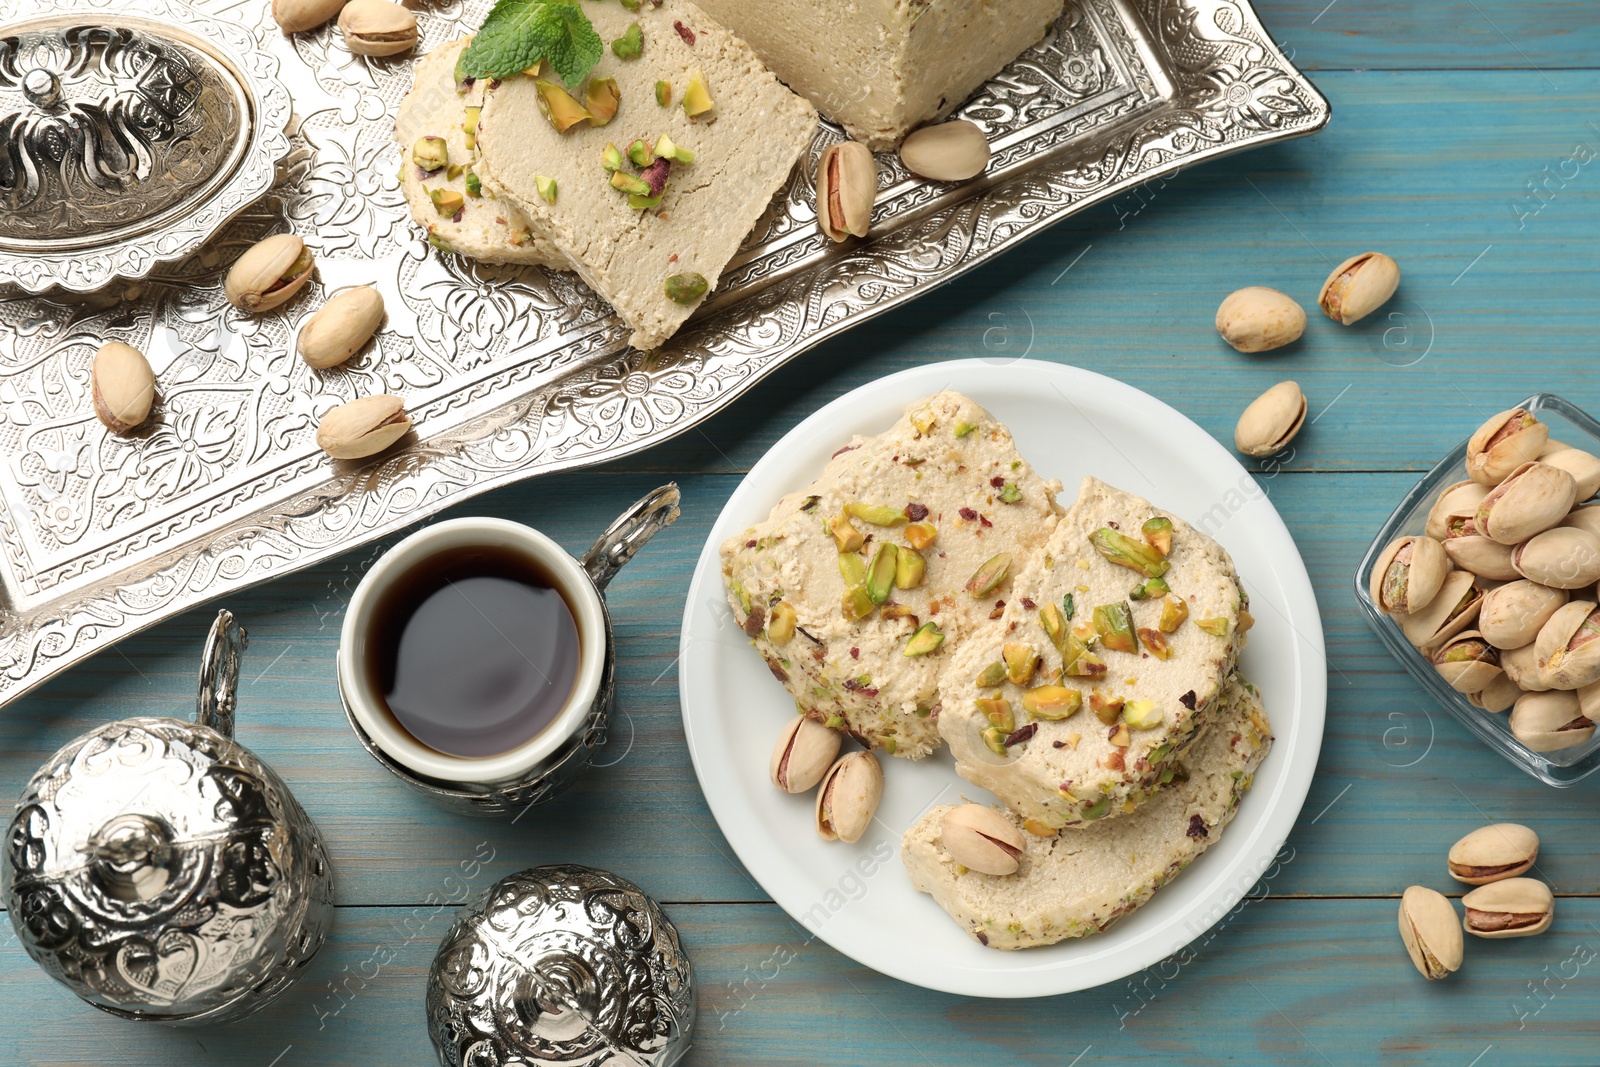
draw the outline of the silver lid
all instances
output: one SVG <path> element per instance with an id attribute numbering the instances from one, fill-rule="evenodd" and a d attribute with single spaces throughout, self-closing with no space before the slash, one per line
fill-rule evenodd
<path id="1" fill-rule="evenodd" d="M 0 280 L 36 293 L 55 286 L 77 291 L 95 290 L 116 279 L 143 277 L 160 263 L 180 259 L 201 245 L 229 218 L 269 191 L 278 160 L 288 152 L 289 94 L 273 73 L 276 63 L 244 27 L 210 17 L 177 0 L 142 3 L 138 14 L 88 11 L 74 0 L 25 0 L 0 30 Z"/>
<path id="2" fill-rule="evenodd" d="M 443 1067 L 506 1067 L 530 1063 L 592 1067 L 607 1064 L 666 1067 L 677 1062 L 690 1047 L 695 1011 L 691 969 L 675 928 L 656 903 L 633 884 L 610 873 L 576 864 L 526 869 L 495 884 L 477 908 L 460 916 L 444 937 L 430 973 L 427 991 L 429 1031 Z"/>
<path id="3" fill-rule="evenodd" d="M 331 915 L 332 875 L 318 832 L 279 776 L 231 738 L 234 691 L 245 635 L 225 610 L 213 625 L 201 673 L 199 723 L 163 718 L 133 718 L 107 724 L 76 739 L 56 753 L 29 782 L 8 830 L 3 895 L 12 922 L 29 955 L 82 999 L 115 1015 L 164 1021 L 221 1021 L 249 1013 L 284 991 L 322 944 Z"/>

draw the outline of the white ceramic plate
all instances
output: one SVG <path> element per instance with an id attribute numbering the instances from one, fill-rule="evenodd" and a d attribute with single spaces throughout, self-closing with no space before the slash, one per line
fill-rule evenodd
<path id="1" fill-rule="evenodd" d="M 1036 361 L 967 360 L 929 365 L 893 375 L 841 397 L 798 425 L 763 457 L 728 500 L 699 559 L 689 592 L 681 637 L 680 698 L 690 754 L 711 810 L 745 867 L 775 901 L 813 934 L 862 964 L 910 983 L 957 994 L 990 997 L 1030 997 L 1070 992 L 1117 980 L 1179 951 L 1229 912 L 1269 868 L 1298 816 L 1315 770 L 1324 726 L 1326 665 L 1319 615 L 1307 573 L 1290 535 L 1263 491 L 1227 450 L 1182 414 L 1131 386 L 1078 368 Z M 885 794 L 872 829 L 856 845 L 823 842 L 812 829 L 813 795 L 783 795 L 766 778 L 771 745 L 795 706 L 733 621 L 721 584 L 718 548 L 725 538 L 764 518 L 782 494 L 806 485 L 852 433 L 881 433 L 911 401 L 948 388 L 968 394 L 1010 427 L 1020 450 L 1042 475 L 1063 481 L 1062 504 L 1069 505 L 1086 473 L 1148 498 L 1213 535 L 1230 551 L 1241 573 L 1256 620 L 1241 667 L 1261 689 L 1277 741 L 1224 838 L 1140 909 L 1101 934 L 1015 953 L 976 944 L 929 896 L 914 891 L 899 859 L 900 836 L 929 806 L 965 798 L 992 803 L 992 796 L 958 777 L 944 748 L 920 762 L 884 757 Z"/>

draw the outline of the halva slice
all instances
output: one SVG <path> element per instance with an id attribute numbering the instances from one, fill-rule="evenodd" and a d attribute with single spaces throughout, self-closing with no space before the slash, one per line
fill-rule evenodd
<path id="1" fill-rule="evenodd" d="M 1031 562 L 1057 520 L 1059 483 L 1041 479 L 1018 453 L 1008 429 L 962 394 L 946 392 L 912 404 L 892 427 L 876 437 L 856 437 L 836 453 L 812 484 L 781 499 L 768 519 L 730 538 L 721 548 L 723 574 L 734 616 L 802 712 L 854 735 L 862 744 L 918 759 L 939 746 L 940 673 L 965 643 L 996 623 L 1012 595 L 1010 575 Z"/>
<path id="2" fill-rule="evenodd" d="M 399 104 L 394 132 L 402 153 L 400 180 L 411 214 L 438 247 L 489 263 L 541 265 L 564 270 L 572 268 L 563 255 L 546 239 L 533 235 L 529 221 L 514 204 L 487 193 L 475 172 L 474 123 L 482 104 L 485 84 L 482 80 L 458 87 L 455 75 L 456 60 L 471 40 L 467 38 L 445 44 L 424 56 L 415 67 L 413 88 Z M 415 163 L 418 140 L 438 137 L 442 143 L 426 145 L 423 153 L 438 153 L 428 162 L 440 165 L 429 169 Z"/>
<path id="3" fill-rule="evenodd" d="M 982 874 L 957 865 L 941 845 L 941 822 L 953 804 L 931 808 L 904 834 L 901 857 L 916 889 L 930 894 L 975 940 L 996 949 L 1023 949 L 1099 932 L 1141 905 L 1223 835 L 1271 744 L 1270 730 L 1256 689 L 1237 675 L 1227 681 L 1219 704 L 1199 740 L 1177 769 L 1175 781 L 1131 816 L 1049 836 L 1022 833 L 1024 845 L 1015 873 L 1004 876 Z M 1002 815 L 1020 829 L 1024 820 L 1013 812 Z"/>
<path id="4" fill-rule="evenodd" d="M 479 124 L 480 176 L 489 189 L 524 208 L 539 235 L 548 237 L 632 330 L 631 345 L 651 350 L 670 338 L 710 291 L 811 142 L 817 122 L 813 107 L 780 84 L 746 45 L 687 0 L 667 0 L 632 11 L 618 3 L 586 3 L 583 9 L 604 41 L 624 39 L 639 26 L 638 56 L 622 59 L 609 47 L 583 87 L 563 86 L 548 69 L 538 77 L 512 76 L 490 89 Z M 614 117 L 596 124 L 613 107 Z"/>
<path id="5" fill-rule="evenodd" d="M 746 42 L 782 80 L 813 102 L 823 115 L 843 126 L 851 137 L 876 151 L 894 148 L 908 131 L 947 115 L 1023 51 L 1038 42 L 1064 10 L 1062 0 L 868 0 L 847 4 L 819 4 L 814 0 L 701 0 L 701 6 Z"/>
<path id="6" fill-rule="evenodd" d="M 943 706 L 938 724 L 963 776 L 1042 829 L 1054 829 L 1127 813 L 1155 794 L 1218 697 L 1224 679 L 1234 670 L 1251 617 L 1232 560 L 1217 542 L 1147 500 L 1089 477 L 1042 549 L 1014 579 L 999 624 L 958 649 L 942 687 Z M 1012 673 L 1012 665 L 1036 656 L 1032 673 Z"/>

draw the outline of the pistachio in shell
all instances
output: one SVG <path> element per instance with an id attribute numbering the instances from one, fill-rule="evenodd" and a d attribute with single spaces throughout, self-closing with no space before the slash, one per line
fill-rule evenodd
<path id="1" fill-rule="evenodd" d="M 900 148 L 900 159 L 908 170 L 922 177 L 937 181 L 947 182 L 966 181 L 984 172 L 992 151 L 981 129 L 968 120 L 957 119 L 917 129 L 906 137 Z"/>
<path id="2" fill-rule="evenodd" d="M 144 354 L 131 345 L 114 341 L 100 345 L 91 367 L 91 394 L 96 417 L 109 429 L 118 433 L 125 433 L 144 423 L 148 419 L 154 400 L 154 373 Z"/>
<path id="3" fill-rule="evenodd" d="M 1548 427 L 1525 409 L 1517 408 L 1501 412 L 1491 417 L 1469 438 L 1466 455 L 1466 472 L 1472 480 L 1489 487 L 1497 485 L 1522 464 L 1537 460 L 1548 439 Z"/>
<path id="4" fill-rule="evenodd" d="M 1468 628 L 1477 620 L 1486 596 L 1469 572 L 1454 569 L 1446 575 L 1438 593 L 1426 607 L 1420 611 L 1396 618 L 1408 640 L 1419 649 L 1428 649 Z"/>
<path id="5" fill-rule="evenodd" d="M 1590 599 L 1565 603 L 1553 613 L 1541 628 L 1535 641 L 1536 659 L 1541 674 L 1553 690 L 1576 690 L 1600 681 L 1600 605 Z"/>
<path id="6" fill-rule="evenodd" d="M 242 254 L 227 274 L 224 285 L 225 296 L 234 306 L 249 312 L 266 311 L 285 303 L 303 288 L 310 279 L 314 266 L 314 257 L 301 238 L 293 234 L 277 234 L 260 241 Z"/>
<path id="7" fill-rule="evenodd" d="M 1583 715 L 1576 692 L 1551 690 L 1546 692 L 1526 693 L 1517 701 L 1510 715 L 1509 724 L 1512 733 L 1525 747 L 1535 752 L 1550 752 L 1585 744 L 1595 733 L 1595 723 Z"/>
<path id="8" fill-rule="evenodd" d="M 1536 461 L 1520 465 L 1486 495 L 1474 517 L 1477 531 L 1504 545 L 1516 545 L 1543 531 L 1561 523 L 1570 511 L 1576 500 L 1576 482 L 1568 472 Z"/>
<path id="9" fill-rule="evenodd" d="M 344 0 L 273 0 L 272 11 L 274 19 L 285 33 L 301 32 L 317 28 L 338 15 L 344 5 Z"/>
<path id="10" fill-rule="evenodd" d="M 1591 720 L 1600 721 L 1600 681 L 1581 688 L 1577 692 L 1580 703 L 1580 711 Z"/>
<path id="11" fill-rule="evenodd" d="M 1282 347 L 1299 339 L 1305 330 L 1306 316 L 1304 309 L 1286 293 L 1268 287 L 1252 286 L 1231 292 L 1220 304 L 1215 319 L 1216 329 L 1225 341 L 1241 353 L 1258 353 Z"/>
<path id="12" fill-rule="evenodd" d="M 418 29 L 415 14 L 391 0 L 349 0 L 339 14 L 338 25 L 348 49 L 353 54 L 378 57 L 394 55 L 411 49 L 418 42 Z"/>
<path id="13" fill-rule="evenodd" d="M 1532 867 L 1538 856 L 1540 842 L 1537 833 L 1525 826 L 1513 823 L 1500 823 L 1481 827 L 1458 840 L 1450 849 L 1447 858 L 1448 870 L 1452 878 L 1465 884 L 1480 885 L 1520 876 Z"/>
<path id="14" fill-rule="evenodd" d="M 852 844 L 861 838 L 871 822 L 882 796 L 883 782 L 882 768 L 871 751 L 856 751 L 836 761 L 822 778 L 816 801 L 815 822 L 818 834 L 826 840 L 840 840 Z"/>
<path id="15" fill-rule="evenodd" d="M 1499 660 L 1499 652 L 1476 631 L 1471 629 L 1442 643 L 1432 655 L 1432 662 L 1447 684 L 1460 693 L 1467 694 L 1483 690 L 1502 672 Z"/>
<path id="16" fill-rule="evenodd" d="M 1573 509 L 1562 523 L 1564 527 L 1583 529 L 1600 537 L 1600 502 L 1580 505 Z"/>
<path id="17" fill-rule="evenodd" d="M 1260 457 L 1269 456 L 1287 447 L 1303 426 L 1307 411 L 1307 400 L 1296 381 L 1286 381 L 1273 386 L 1249 405 L 1241 415 L 1235 430 L 1236 448 L 1245 455 Z"/>
<path id="18" fill-rule="evenodd" d="M 1440 980 L 1459 969 L 1462 962 L 1464 945 L 1461 928 L 1457 921 L 1453 906 L 1448 898 L 1434 890 L 1420 886 L 1411 886 L 1404 891 L 1399 909 L 1399 927 L 1401 938 L 1412 961 L 1420 973 L 1430 980 Z"/>
<path id="19" fill-rule="evenodd" d="M 1417 612 L 1427 607 L 1437 594 L 1451 565 L 1441 544 L 1428 536 L 1405 535 L 1391 542 L 1375 561 L 1370 580 L 1369 592 L 1374 603 L 1384 614 L 1403 615 Z"/>
<path id="20" fill-rule="evenodd" d="M 1477 707 L 1492 714 L 1500 714 L 1509 710 L 1522 695 L 1523 691 L 1508 673 L 1501 673 L 1482 690 L 1467 694 L 1468 701 Z"/>
<path id="21" fill-rule="evenodd" d="M 376 454 L 390 447 L 411 429 L 412 423 L 405 410 L 403 398 L 392 395 L 381 394 L 357 399 L 329 411 L 320 420 L 317 433 L 317 444 L 330 456 L 337 459 L 358 459 Z"/>
<path id="22" fill-rule="evenodd" d="M 1433 505 L 1426 520 L 1425 534 L 1443 542 L 1449 535 L 1449 523 L 1451 519 L 1471 519 L 1475 514 L 1478 506 L 1488 492 L 1488 488 L 1470 480 L 1455 482 L 1442 492 Z"/>
<path id="23" fill-rule="evenodd" d="M 941 822 L 941 845 L 953 861 L 980 874 L 1003 876 L 1011 875 L 1018 869 L 1019 859 L 1026 847 L 1022 832 L 1002 813 L 986 806 L 975 804 L 962 804 L 946 812 Z"/>
<path id="24" fill-rule="evenodd" d="M 1456 566 L 1486 580 L 1497 581 L 1513 580 L 1519 577 L 1512 560 L 1513 546 L 1501 544 L 1485 536 L 1475 534 L 1449 537 L 1443 543 L 1445 553 Z"/>
<path id="25" fill-rule="evenodd" d="M 1548 929 L 1553 919 L 1554 898 L 1548 886 L 1535 878 L 1517 877 L 1485 884 L 1463 896 L 1462 901 L 1464 912 L 1463 929 L 1482 938 L 1511 938 L 1537 935 Z"/>
<path id="26" fill-rule="evenodd" d="M 1577 486 L 1577 500 L 1586 501 L 1600 492 L 1600 457 L 1576 448 L 1569 447 L 1540 455 L 1539 461 L 1566 471 L 1573 476 Z"/>
<path id="27" fill-rule="evenodd" d="M 842 741 L 841 733 L 803 715 L 797 715 L 781 731 L 773 750 L 769 765 L 769 776 L 774 785 L 785 792 L 800 793 L 815 787 L 835 761 Z"/>
<path id="28" fill-rule="evenodd" d="M 877 195 L 877 173 L 875 160 L 870 150 L 860 142 L 847 141 L 827 147 L 819 159 L 816 183 L 816 205 L 819 227 L 833 241 L 842 242 L 849 236 L 865 237 L 869 231 L 873 206 Z"/>
<path id="29" fill-rule="evenodd" d="M 1517 649 L 1532 642 L 1551 615 L 1567 601 L 1567 593 L 1521 578 L 1484 593 L 1478 617 L 1477 628 L 1492 645 L 1502 650 Z"/>
<path id="30" fill-rule="evenodd" d="M 1377 252 L 1366 252 L 1349 258 L 1334 268 L 1319 291 L 1318 304 L 1329 318 L 1344 325 L 1350 325 L 1378 309 L 1392 297 L 1400 282 L 1399 266 L 1390 256 Z"/>
<path id="31" fill-rule="evenodd" d="M 1513 564 L 1524 577 L 1542 585 L 1561 590 L 1578 589 L 1600 581 L 1600 537 L 1586 530 L 1569 527 L 1555 527 L 1537 534 L 1513 549 Z"/>
<path id="32" fill-rule="evenodd" d="M 1524 692 L 1544 692 L 1552 688 L 1546 679 L 1539 665 L 1535 642 L 1531 642 L 1517 649 L 1503 650 L 1500 655 L 1500 663 L 1505 675 L 1509 678 Z"/>
<path id="33" fill-rule="evenodd" d="M 359 286 L 337 294 L 329 299 L 302 327 L 297 338 L 297 349 L 303 361 L 313 368 L 323 369 L 343 363 L 363 347 L 374 335 L 384 320 L 384 301 L 378 290 L 370 286 Z"/>

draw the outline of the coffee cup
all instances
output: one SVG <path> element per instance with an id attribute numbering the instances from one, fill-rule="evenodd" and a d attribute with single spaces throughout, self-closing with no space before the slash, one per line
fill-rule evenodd
<path id="1" fill-rule="evenodd" d="M 369 753 L 397 777 L 442 804 L 472 814 L 515 813 L 552 798 L 576 781 L 604 739 L 614 692 L 614 639 L 603 592 L 612 578 L 654 534 L 672 523 L 678 515 L 679 492 L 673 483 L 647 494 L 617 519 L 579 560 L 532 527 L 498 518 L 461 518 L 436 523 L 403 539 L 375 562 L 359 582 L 343 620 L 337 662 L 340 695 L 351 728 Z M 461 754 L 391 708 L 376 662 L 383 654 L 394 601 L 412 583 L 453 561 L 471 558 L 500 561 L 477 566 L 505 566 L 539 575 L 539 584 L 558 595 L 576 639 L 564 645 L 559 664 L 529 664 L 547 685 L 538 721 L 519 724 L 513 717 L 498 726 L 518 732 L 516 743 L 498 751 Z M 483 623 L 497 625 L 486 614 Z"/>

